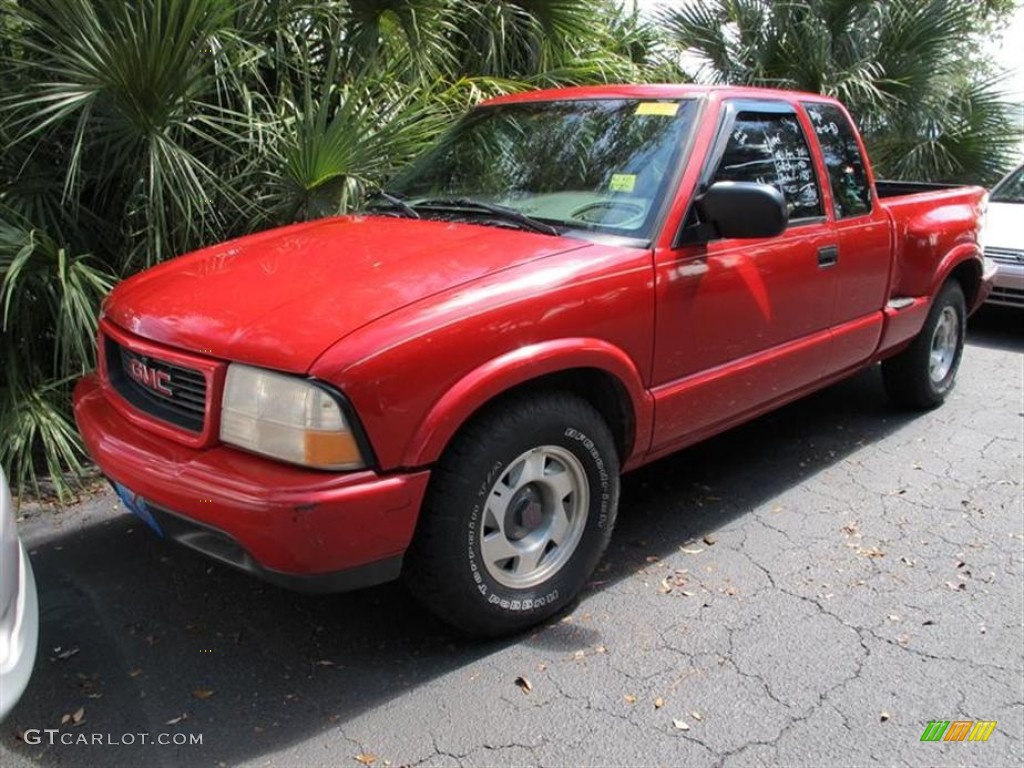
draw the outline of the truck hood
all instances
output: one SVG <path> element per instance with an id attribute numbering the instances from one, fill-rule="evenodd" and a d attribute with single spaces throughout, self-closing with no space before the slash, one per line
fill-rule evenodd
<path id="1" fill-rule="evenodd" d="M 1021 227 L 1020 221 L 1024 211 L 1024 204 L 1005 202 L 990 202 L 986 219 L 985 245 L 1008 250 L 1024 251 L 1024 234 Z"/>
<path id="2" fill-rule="evenodd" d="M 117 285 L 104 306 L 105 317 L 123 329 L 150 340 L 210 356 L 295 373 L 304 373 L 325 349 L 354 330 L 389 313 L 443 291 L 517 265 L 590 245 L 578 240 L 490 226 L 376 216 L 348 216 L 292 226 L 237 239 L 182 256 L 145 271 Z"/>

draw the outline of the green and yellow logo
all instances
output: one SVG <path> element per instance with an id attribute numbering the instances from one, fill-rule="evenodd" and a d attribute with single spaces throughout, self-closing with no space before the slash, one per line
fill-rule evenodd
<path id="1" fill-rule="evenodd" d="M 929 721 L 919 741 L 987 741 L 997 725 L 997 721 Z"/>

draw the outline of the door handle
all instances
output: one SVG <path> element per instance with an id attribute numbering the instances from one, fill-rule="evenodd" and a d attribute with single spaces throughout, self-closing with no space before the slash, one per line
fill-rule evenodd
<path id="1" fill-rule="evenodd" d="M 830 267 L 838 264 L 839 252 L 839 247 L 835 245 L 826 246 L 820 247 L 817 252 L 818 263 L 819 267 Z"/>

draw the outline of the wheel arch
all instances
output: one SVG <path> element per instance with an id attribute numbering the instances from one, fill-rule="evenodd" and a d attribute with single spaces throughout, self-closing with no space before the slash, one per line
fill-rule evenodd
<path id="1" fill-rule="evenodd" d="M 572 392 L 586 400 L 606 419 L 615 440 L 623 467 L 647 450 L 654 402 L 643 385 L 640 374 L 630 357 L 618 347 L 600 340 L 576 338 L 540 343 L 515 350 L 488 361 L 463 377 L 436 402 L 416 431 L 406 450 L 403 466 L 424 466 L 435 462 L 462 427 L 484 411 L 505 400 L 533 391 L 556 390 Z"/>
<path id="2" fill-rule="evenodd" d="M 983 271 L 983 261 L 980 253 L 974 245 L 963 245 L 950 251 L 944 258 L 936 272 L 936 276 L 931 292 L 932 301 L 949 280 L 955 279 L 959 282 L 964 293 L 966 308 L 969 315 L 976 307 L 976 302 L 981 287 Z"/>
<path id="3" fill-rule="evenodd" d="M 975 259 L 966 259 L 953 266 L 949 271 L 942 284 L 955 279 L 960 285 L 964 293 L 966 307 L 968 314 L 975 308 L 982 281 L 982 265 Z"/>

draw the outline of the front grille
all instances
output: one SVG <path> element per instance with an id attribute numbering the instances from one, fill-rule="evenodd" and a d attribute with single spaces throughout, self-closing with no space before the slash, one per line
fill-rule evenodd
<path id="1" fill-rule="evenodd" d="M 985 256 L 997 262 L 1012 264 L 1024 264 L 1024 250 L 1005 248 L 987 247 L 984 251 Z"/>
<path id="2" fill-rule="evenodd" d="M 201 433 L 204 427 L 206 395 L 206 379 L 202 372 L 172 364 L 160 359 L 139 354 L 122 346 L 107 336 L 105 342 L 107 371 L 111 384 L 122 397 L 139 410 L 164 421 L 193 432 Z"/>
<path id="3" fill-rule="evenodd" d="M 997 286 L 993 288 L 988 301 L 993 304 L 998 304 L 1017 307 L 1024 307 L 1024 290 Z"/>

